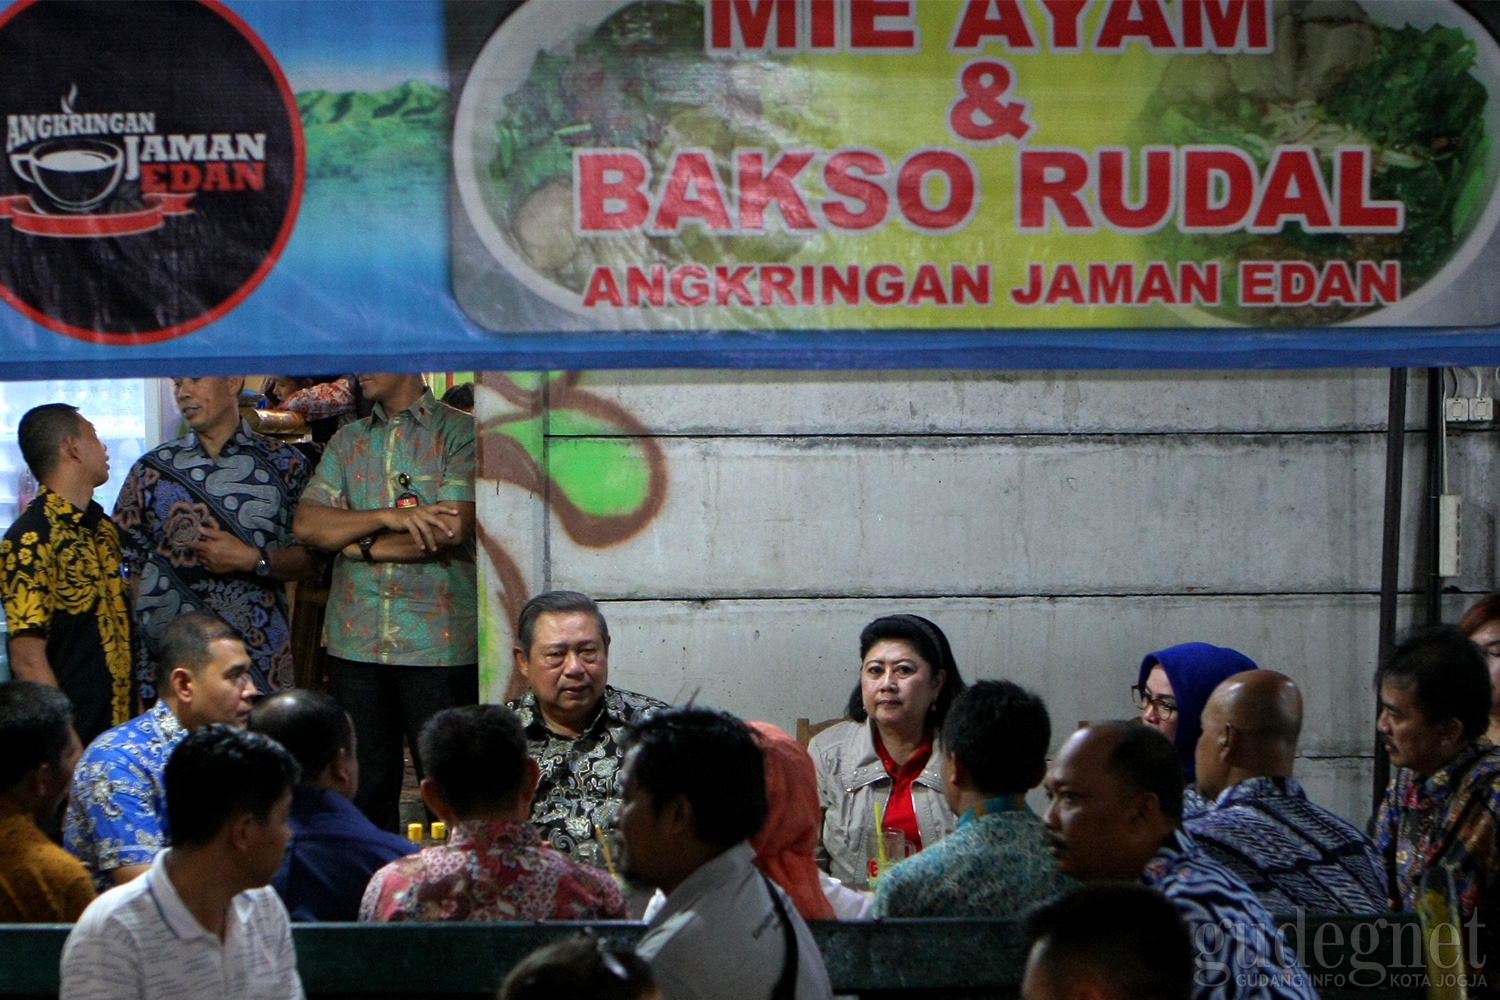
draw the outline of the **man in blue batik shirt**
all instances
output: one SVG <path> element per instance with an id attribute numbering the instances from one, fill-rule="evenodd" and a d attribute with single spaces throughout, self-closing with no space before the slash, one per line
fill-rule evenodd
<path id="1" fill-rule="evenodd" d="M 1370 839 L 1354 825 L 1309 801 L 1292 773 L 1302 721 L 1302 699 L 1296 684 L 1283 674 L 1263 669 L 1233 675 L 1217 687 L 1202 712 L 1202 734 L 1197 745 L 1196 774 L 1200 792 L 1211 805 L 1205 812 L 1183 823 L 1205 853 L 1237 874 L 1274 914 L 1385 912 L 1388 892 L 1384 867 Z"/>
<path id="2" fill-rule="evenodd" d="M 1180 829 L 1182 810 L 1182 768 L 1174 744 L 1154 728 L 1133 723 L 1104 723 L 1077 731 L 1060 749 L 1045 782 L 1051 802 L 1043 819 L 1058 870 L 1084 880 L 1132 880 L 1163 893 L 1188 924 L 1196 954 L 1193 1000 L 1317 1000 L 1308 974 L 1302 971 L 1270 913 L 1240 878 L 1201 851 L 1191 836 Z"/>
<path id="3" fill-rule="evenodd" d="M 169 756 L 189 731 L 216 722 L 244 728 L 249 720 L 255 688 L 250 679 L 251 659 L 237 631 L 217 616 L 201 612 L 179 616 L 163 635 L 157 673 L 160 699 L 149 712 L 104 732 L 88 746 L 75 767 L 64 832 L 64 847 L 84 862 L 100 892 L 143 874 L 169 841 L 164 774 Z"/>
<path id="4" fill-rule="evenodd" d="M 122 555 L 131 575 L 132 605 L 138 632 L 136 670 L 144 705 L 156 697 L 151 668 L 166 630 L 182 611 L 210 610 L 238 629 L 252 658 L 251 680 L 263 695 L 292 686 L 294 673 L 285 582 L 317 575 L 320 560 L 293 539 L 292 523 L 299 497 L 312 470 L 297 448 L 251 432 L 238 408 L 243 377 L 173 378 L 174 397 L 191 432 L 145 453 L 133 466 L 117 499 L 113 519 L 121 535 Z"/>
<path id="5" fill-rule="evenodd" d="M 1018 917 L 1034 906 L 1049 900 L 1077 884 L 1054 867 L 1041 821 L 1025 804 L 1025 792 L 1039 784 L 1045 772 L 1051 729 L 1046 707 L 1038 696 L 1009 681 L 983 680 L 972 684 L 955 698 L 943 723 L 943 780 L 948 807 L 960 818 L 955 832 L 891 868 L 878 879 L 874 908 L 875 917 Z"/>
<path id="6" fill-rule="evenodd" d="M 301 767 L 301 781 L 294 790 L 290 819 L 293 838 L 272 883 L 294 921 L 355 921 L 370 876 L 390 862 L 413 852 L 416 846 L 402 837 L 376 827 L 352 802 L 359 780 L 354 727 L 349 717 L 330 694 L 308 690 L 294 690 L 273 695 L 259 702 L 251 714 L 250 728 L 277 741 L 290 751 Z"/>

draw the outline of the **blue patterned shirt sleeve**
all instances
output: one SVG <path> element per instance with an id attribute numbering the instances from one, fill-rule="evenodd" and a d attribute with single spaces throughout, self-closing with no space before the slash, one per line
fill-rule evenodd
<path id="1" fill-rule="evenodd" d="M 1292 914 L 1298 907 L 1312 913 L 1365 913 L 1386 911 L 1388 891 L 1384 868 L 1369 838 L 1352 824 L 1308 800 L 1300 784 L 1291 777 L 1255 777 L 1226 788 L 1209 810 L 1183 825 L 1206 854 L 1238 875 L 1274 914 Z"/>
<path id="2" fill-rule="evenodd" d="M 1317 1000 L 1317 994 L 1308 975 L 1298 963 L 1273 917 L 1244 883 L 1228 869 L 1206 856 L 1190 835 L 1180 830 L 1146 866 L 1140 882 L 1163 893 L 1177 908 L 1191 934 L 1196 959 L 1193 1000 Z"/>
<path id="3" fill-rule="evenodd" d="M 114 885 L 110 871 L 125 866 L 149 864 L 167 843 L 165 793 L 162 778 L 166 759 L 183 732 L 172 718 L 166 743 L 159 739 L 155 722 L 166 711 L 160 703 L 153 711 L 104 733 L 89 746 L 75 768 L 64 833 L 64 846 L 84 863 L 100 892 Z"/>
<path id="4" fill-rule="evenodd" d="M 274 453 L 274 464 L 288 486 L 294 512 L 296 500 L 302 495 L 312 476 L 313 470 L 312 465 L 299 449 L 292 446 L 286 446 Z M 286 516 L 279 525 L 279 540 L 281 547 L 290 547 L 297 544 L 293 530 L 293 516 Z"/>

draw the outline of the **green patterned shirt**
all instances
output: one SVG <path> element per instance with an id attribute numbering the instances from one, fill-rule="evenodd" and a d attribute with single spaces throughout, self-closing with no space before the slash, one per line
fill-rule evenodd
<path id="1" fill-rule="evenodd" d="M 337 556 L 326 616 L 328 654 L 357 662 L 422 666 L 445 666 L 477 662 L 475 545 L 472 539 L 429 560 L 417 563 L 368 563 Z M 429 389 L 413 405 L 390 418 L 378 403 L 372 414 L 339 430 L 331 440 L 302 498 L 329 507 L 363 510 L 395 506 L 397 497 L 408 489 L 426 506 L 443 500 L 474 502 L 475 440 L 472 416 L 436 401 Z M 397 481 L 403 473 L 410 479 L 409 488 Z"/>
<path id="2" fill-rule="evenodd" d="M 1058 872 L 1047 846 L 1045 831 L 1038 817 L 1026 807 L 1015 808 L 1010 799 L 986 799 L 984 815 L 966 812 L 955 832 L 896 865 L 878 879 L 873 915 L 877 917 L 927 917 L 1020 918 L 1030 907 L 1048 901 L 1077 884 L 1072 878 Z"/>

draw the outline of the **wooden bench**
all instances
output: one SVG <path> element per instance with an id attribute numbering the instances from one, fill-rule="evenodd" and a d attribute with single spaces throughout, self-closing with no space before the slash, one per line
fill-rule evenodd
<path id="1" fill-rule="evenodd" d="M 492 997 L 507 971 L 537 946 L 587 930 L 610 940 L 632 945 L 645 931 L 639 923 L 435 923 L 427 924 L 294 924 L 299 967 L 306 991 L 312 997 Z M 813 922 L 810 927 L 821 949 L 836 993 L 872 998 L 914 998 L 929 995 L 1017 996 L 1026 947 L 1018 924 L 1010 921 L 940 920 L 887 920 L 872 922 Z M 1378 916 L 1326 916 L 1284 921 L 1286 932 L 1324 1000 L 1422 1000 L 1425 994 L 1419 928 L 1411 914 L 1387 914 Z M 58 963 L 68 925 L 0 926 L 0 995 L 55 998 L 58 987 Z"/>

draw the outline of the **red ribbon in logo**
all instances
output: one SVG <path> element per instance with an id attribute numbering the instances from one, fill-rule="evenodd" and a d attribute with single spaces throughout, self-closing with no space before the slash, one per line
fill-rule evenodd
<path id="1" fill-rule="evenodd" d="M 192 214 L 189 204 L 195 194 L 153 193 L 142 197 L 147 207 L 136 211 L 94 214 L 47 214 L 37 210 L 29 195 L 0 196 L 0 218 L 9 218 L 15 230 L 33 235 L 70 238 L 81 238 L 136 235 L 154 230 L 162 226 L 165 216 Z"/>

